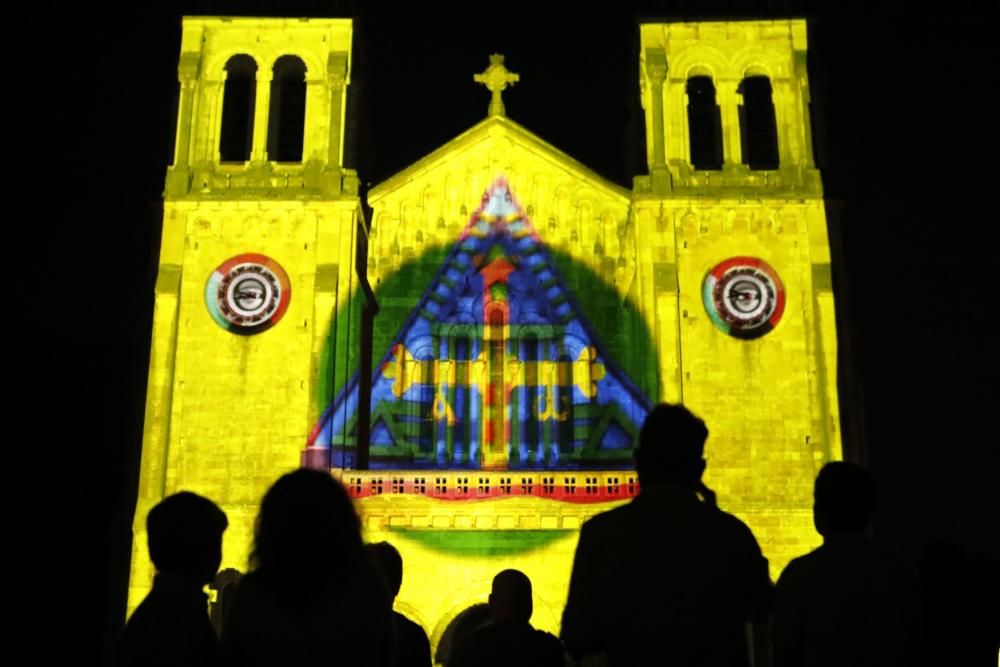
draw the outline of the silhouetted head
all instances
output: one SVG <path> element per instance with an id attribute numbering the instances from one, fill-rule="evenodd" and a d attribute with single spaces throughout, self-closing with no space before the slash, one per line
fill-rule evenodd
<path id="1" fill-rule="evenodd" d="M 508 621 L 525 622 L 529 621 L 533 613 L 532 588 L 530 579 L 522 572 L 512 569 L 507 569 L 497 574 L 494 578 L 492 584 L 492 591 L 489 597 L 489 603 L 494 620 L 502 622 Z"/>
<path id="2" fill-rule="evenodd" d="M 401 586 L 403 571 L 403 564 L 401 556 L 396 548 L 388 542 L 384 541 L 367 545 L 386 581 L 390 595 L 393 599 L 397 596 Z"/>
<path id="3" fill-rule="evenodd" d="M 190 492 L 180 492 L 164 499 L 149 512 L 146 522 L 150 557 L 158 572 L 180 575 L 200 586 L 209 583 L 217 572 L 221 562 L 222 536 L 228 525 L 226 514 L 212 501 Z"/>
<path id="4" fill-rule="evenodd" d="M 875 505 L 876 491 L 874 480 L 868 472 L 859 466 L 846 462 L 831 462 L 824 465 L 820 471 L 815 482 L 814 505 L 814 521 L 817 531 L 825 537 L 845 533 L 861 533 L 866 529 Z"/>
<path id="5" fill-rule="evenodd" d="M 279 478 L 264 495 L 256 521 L 253 547 L 250 558 L 251 569 L 256 570 L 290 594 L 319 592 L 318 588 L 344 574 L 339 568 L 356 566 L 363 557 L 359 518 L 344 487 L 327 472 L 300 468 Z"/>
<path id="6" fill-rule="evenodd" d="M 697 484 L 705 468 L 704 445 L 709 433 L 703 421 L 682 405 L 657 404 L 648 415 L 640 431 L 639 446 L 635 451 L 636 464 L 640 485 L 665 482 L 689 485 Z"/>

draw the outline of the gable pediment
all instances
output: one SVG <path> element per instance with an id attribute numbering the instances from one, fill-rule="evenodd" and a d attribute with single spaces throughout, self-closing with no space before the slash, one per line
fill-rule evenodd
<path id="1" fill-rule="evenodd" d="M 368 197 L 369 203 L 373 208 L 384 199 L 407 195 L 415 188 L 421 191 L 444 174 L 452 173 L 456 164 L 466 165 L 468 170 L 485 169 L 489 172 L 502 172 L 509 180 L 519 175 L 544 175 L 555 181 L 572 180 L 580 187 L 590 188 L 606 196 L 619 199 L 627 205 L 631 195 L 630 191 L 608 180 L 515 122 L 503 116 L 494 116 L 486 119 L 371 189 Z M 492 178 L 483 184 L 483 190 L 492 182 Z"/>
<path id="2" fill-rule="evenodd" d="M 448 246 L 466 225 L 477 200 L 497 178 L 505 178 L 525 208 L 526 214 L 553 249 L 579 259 L 596 271 L 602 270 L 601 256 L 620 258 L 629 220 L 630 191 L 610 182 L 506 117 L 490 117 L 370 190 L 367 201 L 373 210 L 369 277 L 374 285 L 384 275 L 398 268 L 398 263 L 421 255 L 427 248 Z"/>

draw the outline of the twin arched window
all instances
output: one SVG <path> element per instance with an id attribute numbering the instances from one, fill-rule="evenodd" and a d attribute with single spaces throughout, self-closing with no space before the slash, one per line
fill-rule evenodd
<path id="1" fill-rule="evenodd" d="M 692 166 L 699 170 L 718 170 L 722 168 L 723 158 L 722 129 L 720 109 L 716 102 L 716 91 L 711 78 L 707 76 L 692 76 L 687 82 L 690 159 Z"/>
<path id="2" fill-rule="evenodd" d="M 226 76 L 223 94 L 222 117 L 219 149 L 221 162 L 244 162 L 250 159 L 254 126 L 254 107 L 256 96 L 256 86 L 257 64 L 250 56 L 243 54 L 231 57 L 225 66 Z"/>
<path id="3" fill-rule="evenodd" d="M 750 76 L 743 79 L 738 89 L 743 98 L 739 116 L 743 163 L 756 170 L 775 169 L 779 166 L 778 143 L 775 110 L 772 99 L 772 89 L 770 81 L 767 76 Z"/>
<path id="4" fill-rule="evenodd" d="M 765 76 L 746 76 L 736 90 L 742 95 L 743 103 L 739 108 L 739 120 L 743 164 L 754 170 L 776 169 L 779 165 L 777 127 L 770 80 Z M 690 160 L 693 167 L 699 170 L 717 170 L 723 167 L 723 149 L 721 115 L 713 82 L 709 76 L 693 76 L 688 79 L 687 84 Z"/>
<path id="5" fill-rule="evenodd" d="M 268 115 L 266 150 L 268 160 L 279 162 L 302 162 L 305 122 L 305 105 L 306 97 L 305 64 L 297 56 L 285 55 L 275 61 L 272 74 Z M 220 161 L 225 162 L 244 162 L 249 161 L 253 144 L 255 117 L 257 63 L 250 55 L 241 54 L 231 57 L 225 66 L 226 78 L 223 94 L 222 115 L 219 145 Z"/>
<path id="6" fill-rule="evenodd" d="M 268 120 L 267 152 L 269 160 L 280 162 L 298 162 L 302 161 L 306 96 L 305 65 L 302 60 L 295 56 L 286 55 L 281 57 L 275 62 L 271 84 L 270 106 Z"/>

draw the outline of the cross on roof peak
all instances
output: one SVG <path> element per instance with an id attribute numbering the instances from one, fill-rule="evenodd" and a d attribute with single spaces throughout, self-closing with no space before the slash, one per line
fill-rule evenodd
<path id="1" fill-rule="evenodd" d="M 507 86 L 519 81 L 519 75 L 511 72 L 504 66 L 504 56 L 500 54 L 490 54 L 490 64 L 483 72 L 474 75 L 474 81 L 483 84 L 492 94 L 489 110 L 489 116 L 505 116 L 505 108 L 500 94 Z"/>

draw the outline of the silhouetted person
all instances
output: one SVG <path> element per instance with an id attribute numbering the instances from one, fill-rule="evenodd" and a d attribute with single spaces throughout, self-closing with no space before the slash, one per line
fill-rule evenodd
<path id="1" fill-rule="evenodd" d="M 789 563 L 779 578 L 771 630 L 775 667 L 814 666 L 890 667 L 917 664 L 919 632 L 919 599 L 914 569 L 902 556 L 869 539 L 864 533 L 874 508 L 876 491 L 874 481 L 864 469 L 846 462 L 831 462 L 822 467 L 815 484 L 814 523 L 825 542 L 821 547 Z"/>
<path id="2" fill-rule="evenodd" d="M 395 667 L 431 667 L 431 657 L 429 640 L 423 628 L 397 611 L 393 611 L 395 638 Z M 403 567 L 402 559 L 397 549 L 387 542 L 380 542 L 368 546 L 386 581 L 390 597 L 393 602 L 398 594 L 402 583 Z"/>
<path id="3" fill-rule="evenodd" d="M 591 518 L 582 526 L 560 633 L 570 653 L 575 658 L 603 654 L 607 665 L 747 666 L 746 622 L 765 619 L 773 596 L 766 560 L 748 526 L 715 506 L 713 493 L 700 482 L 705 466 L 703 453 L 708 431 L 704 423 L 681 405 L 657 404 L 642 426 L 635 456 L 641 493 L 630 503 Z"/>
<path id="4" fill-rule="evenodd" d="M 215 592 L 214 600 L 210 601 L 209 608 L 211 623 L 218 636 L 221 634 L 225 619 L 231 606 L 243 574 L 234 568 L 226 568 L 218 573 L 208 587 Z"/>
<path id="5" fill-rule="evenodd" d="M 208 601 L 203 589 L 214 577 L 221 562 L 222 536 L 228 524 L 226 514 L 210 500 L 189 492 L 181 492 L 166 498 L 150 510 L 146 520 L 150 558 L 156 570 L 152 589 L 129 619 L 117 647 L 116 664 L 120 667 L 199 667 L 219 664 L 220 657 L 218 640 L 208 615 Z"/>
<path id="6" fill-rule="evenodd" d="M 533 610 L 531 581 L 525 574 L 517 570 L 507 569 L 494 576 L 489 602 L 492 617 L 491 621 L 473 630 L 457 641 L 450 655 L 448 667 L 496 667 L 515 665 L 529 667 L 561 667 L 564 663 L 564 652 L 561 642 L 554 636 L 546 632 L 534 629 L 529 623 Z"/>
<path id="7" fill-rule="evenodd" d="M 393 642 L 391 605 L 383 579 L 362 545 L 359 519 L 344 487 L 327 473 L 302 468 L 281 477 L 265 494 L 257 517 L 249 573 L 242 578 L 223 628 L 222 645 L 225 663 L 231 666 L 279 666 L 344 665 L 391 666 Z"/>
<path id="8" fill-rule="evenodd" d="M 488 623 L 492 620 L 492 614 L 488 603 L 477 603 L 468 607 L 458 614 L 448 625 L 439 640 L 435 653 L 435 662 L 444 665 L 448 665 L 453 648 L 459 644 L 463 638 L 479 627 Z"/>

